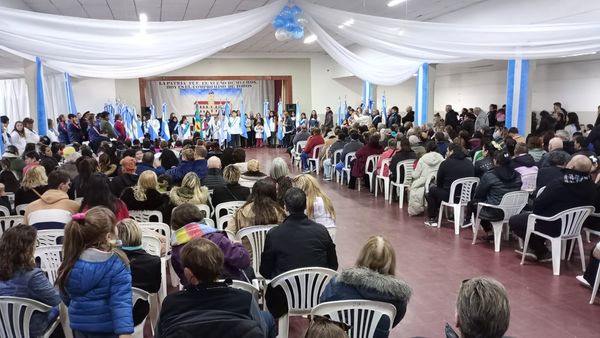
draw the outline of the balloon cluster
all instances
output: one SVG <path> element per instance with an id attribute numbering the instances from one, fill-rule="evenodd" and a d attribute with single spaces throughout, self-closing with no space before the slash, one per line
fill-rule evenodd
<path id="1" fill-rule="evenodd" d="M 307 19 L 300 17 L 302 10 L 299 6 L 295 5 L 293 6 L 285 6 L 279 14 L 278 16 L 273 19 L 272 26 L 276 29 L 275 36 L 278 41 L 284 41 L 292 39 L 292 38 L 298 40 L 303 38 L 304 34 L 304 24 Z"/>

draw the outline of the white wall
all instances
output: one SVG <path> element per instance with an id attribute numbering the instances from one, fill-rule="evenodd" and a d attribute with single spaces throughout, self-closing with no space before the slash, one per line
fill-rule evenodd
<path id="1" fill-rule="evenodd" d="M 388 111 L 393 106 L 397 106 L 402 114 L 405 110 L 406 106 L 412 106 L 414 109 L 416 96 L 416 77 L 413 77 L 398 85 L 394 86 L 377 86 L 376 93 L 376 107 L 381 108 L 382 97 L 385 93 L 387 104 Z"/>
<path id="2" fill-rule="evenodd" d="M 506 87 L 507 75 L 506 71 L 488 71 L 484 72 L 473 72 L 443 75 L 437 75 L 434 90 L 434 111 L 439 112 L 443 112 L 446 104 L 451 104 L 457 112 L 463 107 L 480 107 L 487 110 L 490 103 L 495 103 L 500 106 L 505 102 L 506 96 Z"/>
<path id="3" fill-rule="evenodd" d="M 89 78 L 71 78 L 71 85 L 73 89 L 73 94 L 75 97 L 75 102 L 77 110 L 82 113 L 86 111 L 100 112 L 106 102 L 114 102 L 116 95 L 115 80 L 111 79 Z"/>
<path id="4" fill-rule="evenodd" d="M 312 106 L 320 115 L 324 115 L 325 107 L 329 106 L 336 115 L 340 99 L 342 103 L 342 110 L 345 99 L 349 106 L 355 106 L 361 102 L 362 98 L 362 88 L 363 84 L 361 80 L 352 76 L 345 76 L 337 77 L 344 73 L 341 67 L 327 55 L 311 56 L 311 86 Z M 303 112 L 310 112 L 311 107 L 301 106 Z"/>

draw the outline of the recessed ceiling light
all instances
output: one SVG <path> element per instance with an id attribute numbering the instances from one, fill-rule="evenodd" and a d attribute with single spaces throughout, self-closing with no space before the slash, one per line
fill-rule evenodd
<path id="1" fill-rule="evenodd" d="M 354 19 L 349 19 L 351 20 L 347 20 L 344 24 L 346 26 L 350 26 L 354 23 Z"/>
<path id="2" fill-rule="evenodd" d="M 139 20 L 140 22 L 144 22 L 144 23 L 148 21 L 148 18 L 146 14 L 145 13 L 141 13 L 139 16 Z"/>
<path id="3" fill-rule="evenodd" d="M 339 29 L 343 29 L 345 27 L 343 24 L 341 25 L 338 26 Z"/>
<path id="4" fill-rule="evenodd" d="M 388 2 L 387 6 L 389 7 L 393 7 L 398 5 L 402 3 L 408 1 L 406 0 L 392 0 Z"/>
<path id="5" fill-rule="evenodd" d="M 317 40 L 317 36 L 313 34 L 312 34 L 308 36 L 304 39 L 304 42 L 305 44 L 309 44 L 315 42 Z"/>

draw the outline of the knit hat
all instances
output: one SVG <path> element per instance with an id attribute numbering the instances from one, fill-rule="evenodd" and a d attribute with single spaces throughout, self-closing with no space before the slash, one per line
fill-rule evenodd
<path id="1" fill-rule="evenodd" d="M 120 163 L 122 167 L 122 172 L 127 173 L 134 173 L 136 169 L 136 162 L 135 158 L 128 156 L 127 156 L 122 159 Z"/>
<path id="2" fill-rule="evenodd" d="M 76 152 L 75 148 L 70 146 L 63 148 L 63 156 L 67 157 Z"/>
<path id="3" fill-rule="evenodd" d="M 250 172 L 259 172 L 260 170 L 260 166 L 258 160 L 254 159 L 253 159 L 247 162 L 247 170 Z"/>
<path id="4" fill-rule="evenodd" d="M 419 137 L 415 135 L 411 135 L 410 137 L 409 135 L 409 141 L 410 145 L 415 145 L 419 143 L 420 142 Z"/>

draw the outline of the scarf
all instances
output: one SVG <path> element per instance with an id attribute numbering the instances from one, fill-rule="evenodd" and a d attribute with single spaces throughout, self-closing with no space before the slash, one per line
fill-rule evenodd
<path id="1" fill-rule="evenodd" d="M 176 246 L 185 244 L 189 242 L 193 239 L 199 238 L 211 233 L 217 232 L 217 230 L 211 227 L 204 223 L 199 223 L 193 222 L 187 224 L 174 232 L 171 237 L 171 245 Z"/>

